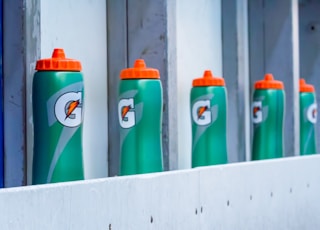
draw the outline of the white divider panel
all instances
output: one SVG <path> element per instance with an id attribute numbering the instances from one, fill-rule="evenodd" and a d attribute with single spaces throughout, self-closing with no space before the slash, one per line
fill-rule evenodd
<path id="1" fill-rule="evenodd" d="M 162 229 L 253 229 L 320 229 L 320 155 L 286 158 L 281 159 L 255 162 L 249 162 L 160 173 L 102 179 L 37 186 L 4 189 L 0 190 L 0 225 L 2 230 L 27 229 L 37 230 L 70 229 L 92 229 L 96 230 L 121 229 Z"/>
<path id="2" fill-rule="evenodd" d="M 177 126 L 178 134 L 177 138 L 178 146 L 178 169 L 186 169 L 191 167 L 192 161 L 190 155 L 192 151 L 192 132 L 190 112 L 190 94 L 193 79 L 198 78 L 203 76 L 204 70 L 211 70 L 214 76 L 220 77 L 224 77 L 222 73 L 222 42 L 221 19 L 221 0 L 185 0 L 183 1 L 176 1 L 176 49 L 177 57 L 176 61 L 177 77 Z"/>
<path id="3" fill-rule="evenodd" d="M 97 0 L 93 1 L 87 0 L 65 0 L 61 1 L 49 0 L 41 0 L 40 18 L 41 32 L 41 58 L 51 57 L 54 48 L 64 48 L 65 52 L 67 58 L 72 58 L 81 61 L 84 81 L 84 101 L 85 105 L 83 121 L 83 155 L 85 178 L 91 179 L 104 177 L 108 175 L 107 153 L 108 151 L 108 137 L 107 132 L 108 128 L 107 89 L 107 8 L 106 1 L 102 0 Z M 32 150 L 28 154 L 29 159 L 32 159 Z M 29 177 L 31 176 L 30 164 L 28 165 Z"/>

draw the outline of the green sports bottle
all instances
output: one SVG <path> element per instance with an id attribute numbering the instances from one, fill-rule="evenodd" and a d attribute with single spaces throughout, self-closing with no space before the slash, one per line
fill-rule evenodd
<path id="1" fill-rule="evenodd" d="M 34 144 L 33 167 L 32 184 L 39 184 L 79 180 L 84 179 L 84 175 L 82 155 L 82 136 L 83 92 L 83 76 L 81 72 L 81 63 L 76 60 L 65 58 L 64 49 L 54 49 L 52 58 L 38 60 L 36 64 L 36 72 L 33 79 L 32 97 L 34 130 Z"/>
<path id="2" fill-rule="evenodd" d="M 118 105 L 118 114 L 120 129 L 120 175 L 126 175 L 159 172 L 163 171 L 162 146 L 162 121 L 163 99 L 163 95 L 159 72 L 157 69 L 147 68 L 144 60 L 139 59 L 134 62 L 134 67 L 122 70 L 120 74 L 120 79 Z"/>
<path id="3" fill-rule="evenodd" d="M 227 100 L 226 102 L 227 94 L 224 80 L 223 78 L 213 77 L 211 71 L 206 70 L 202 78 L 193 79 L 193 85 L 190 96 L 192 131 L 192 167 L 204 166 L 220 164 L 224 164 L 228 162 L 227 151 Z"/>
<path id="4" fill-rule="evenodd" d="M 317 106 L 314 86 L 306 83 L 304 79 L 300 79 L 300 91 L 299 95 L 300 105 L 300 154 L 303 155 L 313 154 L 317 153 L 316 144 L 316 136 L 315 129 L 316 131 L 317 113 Z"/>
<path id="5" fill-rule="evenodd" d="M 266 74 L 264 80 L 257 81 L 255 84 L 255 89 L 253 95 L 252 111 L 253 131 L 253 136 L 252 159 L 255 160 L 278 158 L 283 156 L 284 150 L 283 138 L 284 126 L 285 93 L 283 83 L 280 81 L 274 80 L 272 74 Z"/>

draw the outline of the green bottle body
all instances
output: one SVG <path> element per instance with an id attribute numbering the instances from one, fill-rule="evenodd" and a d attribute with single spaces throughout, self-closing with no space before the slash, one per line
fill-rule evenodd
<path id="1" fill-rule="evenodd" d="M 118 113 L 120 129 L 120 175 L 127 175 L 157 172 L 163 171 L 162 146 L 162 120 L 163 98 L 162 86 L 159 79 L 124 79 L 120 81 L 118 104 Z"/>
<path id="2" fill-rule="evenodd" d="M 316 100 L 315 93 L 311 92 L 300 92 L 300 147 L 300 154 L 302 155 L 306 155 L 313 154 L 317 153 L 316 142 L 316 136 L 315 129 L 316 131 L 317 113 L 317 105 Z"/>
<path id="3" fill-rule="evenodd" d="M 284 126 L 284 117 L 285 99 L 285 95 L 284 90 L 276 89 L 255 89 L 253 97 L 252 111 L 253 129 L 253 136 L 252 159 L 255 160 L 268 159 L 275 158 L 279 158 L 283 156 L 284 150 L 283 138 Z"/>
<path id="4" fill-rule="evenodd" d="M 192 167 L 204 166 L 220 164 L 224 164 L 228 162 L 227 151 L 227 104 L 226 100 L 227 96 L 226 88 L 223 86 L 196 86 L 191 89 L 190 101 L 191 109 L 192 133 Z"/>
<path id="5" fill-rule="evenodd" d="M 83 93 L 83 77 L 81 72 L 47 71 L 39 71 L 34 74 L 32 96 L 34 131 L 34 144 L 33 167 L 32 184 L 39 184 L 79 180 L 84 179 L 82 147 Z"/>

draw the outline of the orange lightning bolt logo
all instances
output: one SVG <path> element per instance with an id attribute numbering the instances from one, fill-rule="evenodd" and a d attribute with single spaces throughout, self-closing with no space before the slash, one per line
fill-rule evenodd
<path id="1" fill-rule="evenodd" d="M 122 116 L 122 120 L 125 120 L 123 119 L 127 116 L 126 115 L 131 108 L 131 106 L 129 105 L 127 106 L 122 107 L 121 116 Z"/>
<path id="2" fill-rule="evenodd" d="M 77 101 L 73 101 L 69 104 L 65 119 L 67 119 L 78 106 L 80 104 L 79 100 L 75 100 Z"/>
<path id="3" fill-rule="evenodd" d="M 313 118 L 316 118 L 317 114 L 317 109 L 313 109 L 312 114 Z"/>
<path id="4" fill-rule="evenodd" d="M 200 119 L 205 111 L 208 109 L 208 106 L 203 106 L 199 108 L 198 113 L 198 119 Z"/>
<path id="5" fill-rule="evenodd" d="M 253 108 L 253 115 L 256 119 L 257 115 L 256 113 L 259 111 L 260 111 L 260 107 L 257 107 L 257 106 Z"/>

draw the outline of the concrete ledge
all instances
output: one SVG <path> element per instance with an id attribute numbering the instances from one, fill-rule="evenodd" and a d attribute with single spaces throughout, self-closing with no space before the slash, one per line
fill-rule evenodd
<path id="1" fill-rule="evenodd" d="M 85 181 L 4 189 L 0 190 L 0 223 L 1 229 L 19 230 L 24 229 L 40 230 L 67 229 L 104 229 L 140 229 L 246 229 L 320 229 L 320 154 L 311 156 L 286 158 L 281 159 L 233 164 L 142 175 L 117 177 Z"/>

